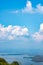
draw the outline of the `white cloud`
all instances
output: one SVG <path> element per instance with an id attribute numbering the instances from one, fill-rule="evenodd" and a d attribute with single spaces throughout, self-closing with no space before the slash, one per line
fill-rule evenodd
<path id="1" fill-rule="evenodd" d="M 31 13 L 33 13 L 33 9 L 31 1 L 27 1 L 26 6 L 23 10 L 22 8 L 22 12 Z"/>
<path id="2" fill-rule="evenodd" d="M 40 28 L 38 32 L 35 32 L 34 34 L 29 34 L 29 31 L 27 27 L 23 27 L 23 26 L 12 26 L 12 25 L 10 25 L 6 27 L 3 25 L 0 24 L 0 40 L 14 40 L 20 38 L 21 40 L 22 38 L 26 38 L 28 40 L 29 38 L 33 40 L 41 42 L 40 41 L 43 41 L 43 23 L 42 24 L 40 24 Z M 28 39 L 27 38 L 28 38 Z"/>
<path id="3" fill-rule="evenodd" d="M 41 25 L 40 23 L 40 27 L 39 31 L 34 33 L 33 36 L 34 40 L 39 41 L 43 41 L 43 22 Z"/>
<path id="4" fill-rule="evenodd" d="M 42 4 L 39 4 L 35 7 L 38 7 L 36 9 L 38 13 L 43 13 L 43 6 L 40 5 Z"/>
<path id="5" fill-rule="evenodd" d="M 25 28 L 23 28 L 19 26 L 14 26 L 14 29 L 13 29 L 11 34 L 14 34 L 19 36 L 24 35 L 28 35 L 28 29 L 24 27 Z"/>
<path id="6" fill-rule="evenodd" d="M 38 32 L 37 32 L 34 34 L 33 35 L 34 40 L 39 41 L 37 42 L 43 41 L 43 34 L 41 34 Z"/>
<path id="7" fill-rule="evenodd" d="M 43 22 L 40 26 L 40 30 L 38 31 L 43 32 Z"/>
<path id="8" fill-rule="evenodd" d="M 30 14 L 37 13 L 43 13 L 43 4 L 42 6 L 39 2 L 36 6 L 36 8 L 32 6 L 32 5 L 31 1 L 27 1 L 26 4 L 26 6 L 25 7 L 18 10 L 12 11 L 10 12 L 12 13 L 16 13 L 16 14 L 21 12 L 24 13 L 32 13 Z"/>
<path id="9" fill-rule="evenodd" d="M 36 8 L 32 7 L 32 5 L 31 1 L 27 1 L 26 6 L 23 10 L 22 8 L 22 12 L 29 13 L 43 13 L 43 6 L 40 5 L 42 4 L 38 4 L 37 3 Z"/>
<path id="10" fill-rule="evenodd" d="M 14 26 L 10 25 L 6 27 L 0 24 L 0 39 L 7 39 L 11 40 L 12 38 L 12 40 L 16 38 L 17 36 L 21 36 L 19 37 L 29 35 L 28 30 L 26 27 L 18 26 Z"/>
<path id="11" fill-rule="evenodd" d="M 26 4 L 26 6 L 25 7 L 18 10 L 11 11 L 9 12 L 14 14 L 21 13 L 28 13 L 32 14 L 35 13 L 39 13 L 43 14 L 43 5 L 40 4 L 42 3 L 38 3 L 36 6 L 36 8 L 32 6 L 32 2 L 31 1 L 27 1 Z"/>

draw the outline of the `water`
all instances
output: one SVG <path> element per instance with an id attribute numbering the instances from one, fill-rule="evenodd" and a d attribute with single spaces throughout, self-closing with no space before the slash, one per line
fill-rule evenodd
<path id="1" fill-rule="evenodd" d="M 31 56 L 27 55 L 24 55 L 20 54 L 22 55 L 18 54 L 10 54 L 12 55 L 8 54 L 10 55 L 4 54 L 5 55 L 1 54 L 0 53 L 0 57 L 6 59 L 6 61 L 9 61 L 7 62 L 12 63 L 13 61 L 17 61 L 21 64 L 19 65 L 32 65 L 30 64 L 37 65 L 43 65 L 43 62 L 33 62 Z"/>

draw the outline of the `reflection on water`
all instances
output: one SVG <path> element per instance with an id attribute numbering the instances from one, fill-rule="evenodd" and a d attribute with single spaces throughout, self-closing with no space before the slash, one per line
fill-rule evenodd
<path id="1" fill-rule="evenodd" d="M 26 55 L 19 55 L 21 54 L 18 55 L 14 54 L 16 55 L 12 54 L 14 55 L 0 55 L 0 57 L 5 59 L 10 63 L 14 62 L 12 61 L 17 61 L 21 63 L 23 65 L 31 65 L 29 64 L 38 65 L 43 65 L 43 62 L 33 62 L 32 60 L 32 56 Z"/>

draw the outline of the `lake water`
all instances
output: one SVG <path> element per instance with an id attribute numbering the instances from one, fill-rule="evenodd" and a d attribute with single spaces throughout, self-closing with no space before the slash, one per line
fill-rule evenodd
<path id="1" fill-rule="evenodd" d="M 32 56 L 27 55 L 23 55 L 17 54 L 19 55 L 15 54 L 11 55 L 13 54 L 9 55 L 11 54 L 7 55 L 7 54 L 4 55 L 0 54 L 0 57 L 6 59 L 6 61 L 9 61 L 7 62 L 12 63 L 13 61 L 17 61 L 21 64 L 19 65 L 29 65 L 33 64 L 34 65 L 43 65 L 43 62 L 34 62 L 33 63 L 32 58 L 29 58 Z"/>

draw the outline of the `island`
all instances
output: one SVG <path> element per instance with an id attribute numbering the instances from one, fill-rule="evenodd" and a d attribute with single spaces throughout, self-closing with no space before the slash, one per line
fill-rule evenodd
<path id="1" fill-rule="evenodd" d="M 33 57 L 32 60 L 32 61 L 37 62 L 43 62 L 43 56 L 41 55 L 37 55 Z"/>

